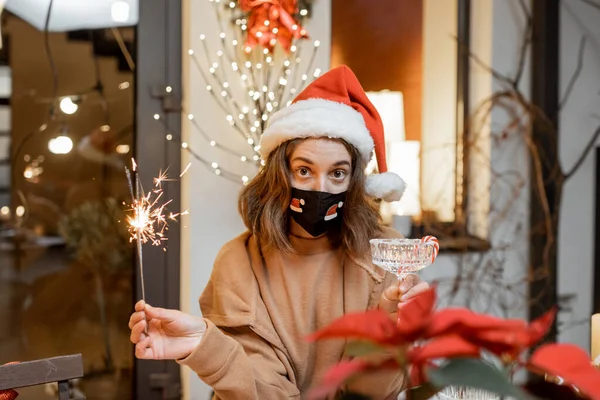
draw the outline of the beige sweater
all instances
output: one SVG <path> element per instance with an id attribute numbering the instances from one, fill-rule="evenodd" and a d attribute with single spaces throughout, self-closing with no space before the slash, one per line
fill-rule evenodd
<path id="1" fill-rule="evenodd" d="M 363 260 L 354 259 L 331 247 L 327 238 L 307 239 L 291 237 L 291 241 L 298 254 L 287 257 L 275 252 L 260 254 L 253 236 L 246 232 L 225 245 L 217 257 L 209 282 L 200 299 L 200 306 L 208 328 L 200 345 L 186 358 L 178 362 L 192 368 L 202 380 L 212 387 L 217 399 L 273 399 L 304 398 L 309 389 L 317 385 L 326 370 L 344 358 L 345 340 L 309 342 L 304 338 L 347 312 L 364 310 L 376 307 L 382 290 L 394 282 L 394 276 L 371 264 L 368 256 Z M 402 377 L 395 371 L 361 377 L 353 381 L 349 389 L 380 399 L 397 396 L 402 384 Z M 397 232 L 386 230 L 384 237 L 398 237 Z"/>

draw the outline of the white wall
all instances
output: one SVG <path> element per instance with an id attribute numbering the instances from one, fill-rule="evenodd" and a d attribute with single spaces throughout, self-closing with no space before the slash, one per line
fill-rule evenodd
<path id="1" fill-rule="evenodd" d="M 575 301 L 572 305 L 573 313 L 562 317 L 561 321 L 573 327 L 565 331 L 559 336 L 561 341 L 574 343 L 585 348 L 589 348 L 590 332 L 589 324 L 593 292 L 592 285 L 594 254 L 595 182 L 595 150 L 593 150 L 575 175 L 568 180 L 564 189 L 558 241 L 559 272 L 559 294 L 577 294 Z M 560 115 L 560 159 L 565 169 L 570 169 L 577 159 L 592 133 L 600 124 L 599 114 L 600 72 L 600 10 L 593 8 L 581 1 L 573 0 L 563 0 L 561 9 L 560 44 L 560 84 L 561 94 L 566 91 L 567 85 L 577 66 L 579 41 L 583 34 L 587 40 L 583 67 L 569 100 Z M 582 321 L 586 323 L 573 326 L 573 322 Z"/>
<path id="2" fill-rule="evenodd" d="M 191 210 L 185 224 L 182 231 L 181 304 L 183 310 L 200 316 L 198 298 L 208 281 L 215 256 L 222 245 L 242 232 L 244 228 L 237 212 L 237 196 L 241 186 L 217 176 L 183 152 L 185 158 L 184 163 L 193 162 L 189 172 L 183 177 L 182 190 L 182 208 Z M 206 34 L 208 44 L 213 50 L 213 55 L 218 49 L 218 28 L 212 3 L 207 0 L 184 0 L 183 27 L 184 52 L 183 56 L 185 105 L 186 111 L 192 113 L 206 131 L 225 145 L 237 146 L 239 142 L 230 129 L 224 115 L 205 89 L 205 85 L 200 74 L 193 64 L 187 53 L 187 48 L 200 51 L 199 34 Z M 331 28 L 330 0 L 315 0 L 313 10 L 313 16 L 306 28 L 313 39 L 322 42 L 315 62 L 315 67 L 326 71 L 329 65 Z M 183 134 L 190 147 L 211 161 L 215 160 L 224 165 L 232 160 L 210 147 L 184 117 L 183 123 L 184 127 Z M 196 400 L 208 399 L 209 389 L 188 368 L 182 370 L 185 399 Z"/>

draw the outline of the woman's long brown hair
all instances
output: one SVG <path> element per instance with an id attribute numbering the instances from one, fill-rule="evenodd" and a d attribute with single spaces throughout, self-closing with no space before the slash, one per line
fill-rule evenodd
<path id="1" fill-rule="evenodd" d="M 288 237 L 289 229 L 289 207 L 291 199 L 291 188 L 289 159 L 293 151 L 303 139 L 295 139 L 282 144 L 269 155 L 265 165 L 259 172 L 242 190 L 238 202 L 238 209 L 247 228 L 255 235 L 263 246 L 286 253 L 294 253 Z M 352 161 L 352 170 L 349 187 L 347 193 L 341 229 L 330 236 L 333 242 L 341 247 L 348 253 L 358 257 L 364 257 L 369 251 L 369 240 L 381 233 L 379 215 L 375 202 L 365 194 L 365 165 L 357 148 L 340 139 L 350 154 Z"/>

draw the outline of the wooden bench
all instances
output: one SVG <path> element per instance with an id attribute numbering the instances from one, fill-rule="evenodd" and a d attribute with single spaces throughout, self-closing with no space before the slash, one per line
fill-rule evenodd
<path id="1" fill-rule="evenodd" d="M 74 400 L 70 398 L 69 381 L 71 380 L 83 377 L 83 364 L 81 354 L 77 354 L 22 362 L 6 365 L 0 365 L 0 391 L 39 385 L 56 382 L 58 385 L 58 400 Z M 81 397 L 76 400 L 83 400 Z"/>

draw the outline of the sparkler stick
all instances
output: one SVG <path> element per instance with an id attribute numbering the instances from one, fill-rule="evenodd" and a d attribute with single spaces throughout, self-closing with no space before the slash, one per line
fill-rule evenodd
<path id="1" fill-rule="evenodd" d="M 125 171 L 132 200 L 131 207 L 132 215 L 127 217 L 127 221 L 129 225 L 130 237 L 130 242 L 136 240 L 141 282 L 142 299 L 145 301 L 145 292 L 142 244 L 149 242 L 155 246 L 161 246 L 166 239 L 165 232 L 168 228 L 168 220 L 176 220 L 177 216 L 189 214 L 187 211 L 165 215 L 165 208 L 172 201 L 169 200 L 163 203 L 159 202 L 163 195 L 162 182 L 169 180 L 166 172 L 160 172 L 158 177 L 154 178 L 154 188 L 147 193 L 144 193 L 135 161 L 132 158 L 132 164 L 133 178 L 130 169 L 125 166 Z M 187 172 L 190 166 L 189 164 L 180 175 L 180 177 Z"/>

